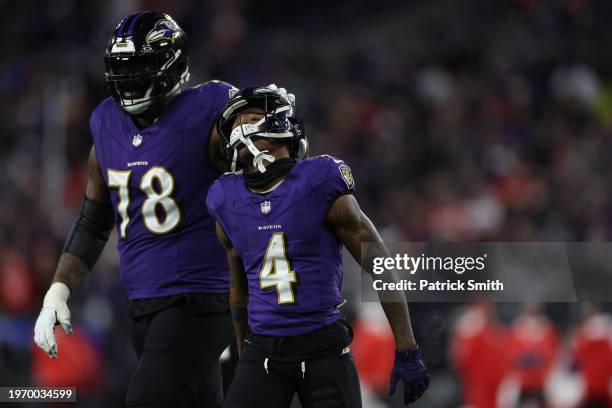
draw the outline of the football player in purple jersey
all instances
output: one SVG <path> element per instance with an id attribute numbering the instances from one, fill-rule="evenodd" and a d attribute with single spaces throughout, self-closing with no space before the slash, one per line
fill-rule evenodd
<path id="1" fill-rule="evenodd" d="M 344 301 L 340 295 L 343 276 L 341 253 L 343 244 L 359 263 L 362 259 L 362 243 L 376 243 L 368 257 L 389 255 L 374 226 L 362 211 L 353 195 L 355 184 L 350 167 L 343 161 L 330 156 L 320 156 L 298 161 L 305 129 L 295 114 L 295 104 L 279 92 L 264 87 L 243 89 L 227 103 L 218 122 L 218 128 L 225 143 L 234 172 L 221 176 L 209 189 L 206 204 L 217 223 L 217 236 L 226 250 L 232 277 L 230 299 L 240 358 L 226 401 L 225 407 L 288 408 L 296 392 L 304 407 L 361 407 L 359 380 L 349 348 L 352 337 L 352 330 L 341 318 L 338 308 Z M 390 384 L 390 394 L 394 394 L 399 380 L 404 383 L 404 402 L 409 403 L 420 397 L 429 385 L 429 378 L 413 334 L 405 296 L 400 292 L 392 302 L 381 302 L 392 330 L 397 348 Z"/>
<path id="2" fill-rule="evenodd" d="M 145 11 L 123 18 L 110 36 L 105 53 L 106 79 L 111 96 L 101 102 L 91 115 L 90 124 L 94 145 L 89 156 L 87 188 L 80 214 L 66 241 L 52 284 L 47 293 L 35 327 L 35 342 L 53 358 L 59 355 L 53 328 L 59 323 L 68 334 L 72 331 L 67 300 L 96 262 L 114 225 L 118 233 L 121 278 L 128 292 L 133 329 L 132 337 L 138 356 L 138 363 L 128 386 L 126 401 L 127 407 L 218 407 L 223 403 L 218 359 L 233 335 L 229 306 L 229 273 L 223 249 L 216 238 L 214 221 L 203 205 L 209 186 L 225 170 L 226 164 L 215 123 L 223 107 L 237 89 L 224 82 L 212 81 L 190 88 L 182 89 L 189 76 L 188 38 L 175 20 L 165 13 Z"/>

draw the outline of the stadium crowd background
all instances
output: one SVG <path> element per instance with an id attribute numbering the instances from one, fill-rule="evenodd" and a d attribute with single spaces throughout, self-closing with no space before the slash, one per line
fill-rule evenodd
<path id="1" fill-rule="evenodd" d="M 59 338 L 59 360 L 52 361 L 33 348 L 32 328 L 65 237 L 80 206 L 86 175 L 86 159 L 92 142 L 88 127 L 89 113 L 105 96 L 103 52 L 107 37 L 123 15 L 142 9 L 159 9 L 172 14 L 188 33 L 191 45 L 192 85 L 217 77 L 241 87 L 275 82 L 294 92 L 305 120 L 313 154 L 329 153 L 345 159 L 352 166 L 358 187 L 357 199 L 388 241 L 468 240 L 509 241 L 609 241 L 612 234 L 612 52 L 612 3 L 604 1 L 559 0 L 447 1 L 367 1 L 251 2 L 235 0 L 197 1 L 128 1 L 84 2 L 57 0 L 43 2 L 0 2 L 2 14 L 0 76 L 0 385 L 78 383 L 80 406 L 120 406 L 135 361 L 128 333 L 127 299 L 118 277 L 115 243 L 111 241 L 84 288 L 70 300 L 76 336 Z M 552 371 L 555 406 L 575 407 L 584 373 L 578 363 L 577 339 L 590 323 L 610 329 L 608 304 L 593 318 L 593 308 L 575 304 L 547 304 L 539 315 L 534 305 L 500 304 L 493 305 L 417 304 L 412 309 L 413 321 L 432 376 L 432 388 L 416 406 L 455 407 L 467 402 L 483 408 L 498 396 L 483 392 L 511 372 L 529 376 L 537 389 Z M 359 341 L 353 349 L 369 392 L 367 407 L 385 406 L 387 362 L 379 357 L 391 346 L 376 305 L 360 304 L 355 294 L 360 274 L 348 265 L 347 291 Z M 491 374 L 492 361 L 500 363 L 530 332 L 548 340 L 535 348 L 540 367 L 527 374 L 513 362 Z M 594 372 L 604 386 L 611 377 L 609 369 Z M 609 358 L 610 344 L 598 349 L 599 359 Z"/>

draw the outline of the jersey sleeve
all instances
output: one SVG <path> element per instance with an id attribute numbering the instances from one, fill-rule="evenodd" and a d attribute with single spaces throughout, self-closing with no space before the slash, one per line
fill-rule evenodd
<path id="1" fill-rule="evenodd" d="M 229 225 L 224 207 L 225 199 L 225 192 L 221 177 L 219 178 L 209 187 L 206 200 L 206 204 L 208 211 L 216 222 L 220 224 L 227 236 L 231 239 Z"/>
<path id="2" fill-rule="evenodd" d="M 212 80 L 207 82 L 200 87 L 201 92 L 205 92 L 209 97 L 210 102 L 209 107 L 209 113 L 210 117 L 216 118 L 220 115 L 223 108 L 227 103 L 231 97 L 237 93 L 238 89 L 229 83 L 217 80 Z"/>
<path id="3" fill-rule="evenodd" d="M 95 140 L 100 128 L 100 124 L 99 109 L 96 109 L 91 113 L 89 122 L 91 134 L 95 142 Z"/>
<path id="4" fill-rule="evenodd" d="M 327 174 L 320 187 L 326 202 L 331 203 L 337 198 L 342 195 L 351 194 L 355 191 L 355 182 L 353 177 L 351 168 L 342 160 L 329 156 L 322 156 L 322 160 L 325 160 L 327 169 Z"/>
<path id="5" fill-rule="evenodd" d="M 106 162 L 104 154 L 105 149 L 102 131 L 102 115 L 106 101 L 104 101 L 94 109 L 91 114 L 89 122 L 91 135 L 93 140 L 93 144 L 95 149 L 96 158 L 101 168 L 106 168 Z"/>
<path id="6" fill-rule="evenodd" d="M 223 204 L 224 198 L 224 192 L 219 179 L 218 179 L 209 187 L 206 199 L 206 206 L 208 211 L 215 220 L 219 222 L 220 220 L 220 216 L 219 212 Z"/>

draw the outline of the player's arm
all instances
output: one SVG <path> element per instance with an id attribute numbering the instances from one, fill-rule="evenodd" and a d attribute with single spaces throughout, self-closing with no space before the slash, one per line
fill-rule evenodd
<path id="1" fill-rule="evenodd" d="M 353 195 L 345 194 L 336 199 L 329 208 L 326 219 L 327 223 L 331 226 L 338 237 L 348 250 L 356 261 L 361 264 L 362 256 L 361 251 L 362 243 L 372 242 L 381 244 L 373 246 L 379 254 L 374 253 L 367 255 L 386 257 L 390 256 L 381 238 L 373 224 L 361 210 Z M 399 292 L 398 298 L 393 302 L 380 302 L 387 317 L 393 333 L 398 351 L 406 351 L 416 345 L 410 321 L 407 302 L 403 292 Z"/>
<path id="2" fill-rule="evenodd" d="M 392 396 L 395 392 L 397 383 L 400 379 L 404 382 L 404 402 L 407 404 L 416 400 L 424 393 L 429 383 L 429 377 L 421 359 L 420 352 L 416 343 L 411 325 L 407 301 L 403 292 L 398 291 L 391 294 L 396 297 L 390 301 L 380 301 L 391 327 L 396 343 L 396 351 L 389 392 Z M 389 253 L 376 229 L 373 224 L 361 210 L 355 198 L 349 194 L 345 194 L 336 199 L 329 208 L 326 217 L 326 221 L 357 262 L 361 265 L 362 257 L 362 243 L 378 243 L 372 246 L 373 250 L 366 255 L 370 257 L 389 257 Z M 397 280 L 392 273 L 388 273 L 384 278 L 390 281 Z"/>
<path id="3" fill-rule="evenodd" d="M 243 342 L 249 328 L 248 323 L 247 307 L 248 303 L 248 286 L 246 274 L 242 260 L 236 253 L 231 242 L 220 225 L 216 222 L 216 232 L 219 240 L 226 250 L 228 263 L 231 275 L 230 304 L 238 351 L 241 355 Z"/>
<path id="4" fill-rule="evenodd" d="M 93 147 L 92 147 L 88 161 L 88 177 L 85 196 L 80 212 L 66 241 L 55 274 L 53 281 L 65 284 L 72 291 L 76 290 L 95 263 L 100 255 L 113 228 L 114 216 L 107 190 Z"/>
<path id="5" fill-rule="evenodd" d="M 113 212 L 103 178 L 96 157 L 92 147 L 88 162 L 88 177 L 85 197 L 79 214 L 68 236 L 58 263 L 52 283 L 45 296 L 43 306 L 35 326 L 35 342 L 53 358 L 57 357 L 57 346 L 53 332 L 55 325 L 60 324 L 67 333 L 71 334 L 70 312 L 67 306 L 67 301 L 71 292 L 77 288 L 97 260 L 105 245 L 113 226 Z"/>
<path id="6" fill-rule="evenodd" d="M 226 157 L 225 153 L 223 149 L 222 140 L 216 125 L 211 132 L 209 140 L 208 156 L 209 162 L 214 168 L 223 173 L 230 170 L 230 166 L 229 162 Z"/>

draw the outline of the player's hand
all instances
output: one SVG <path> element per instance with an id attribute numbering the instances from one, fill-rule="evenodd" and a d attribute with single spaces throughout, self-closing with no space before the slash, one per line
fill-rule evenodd
<path id="1" fill-rule="evenodd" d="M 272 83 L 266 87 L 272 90 L 279 92 L 282 96 L 286 98 L 293 105 L 295 105 L 296 99 L 294 94 L 292 93 L 288 93 L 288 91 L 284 88 L 279 88 L 276 84 Z"/>
<path id="2" fill-rule="evenodd" d="M 70 312 L 67 305 L 67 300 L 70 294 L 70 289 L 63 283 L 56 282 L 52 284 L 45 296 L 42 309 L 35 324 L 34 333 L 34 340 L 37 345 L 47 353 L 50 357 L 55 359 L 57 357 L 58 349 L 54 334 L 54 329 L 57 324 L 61 324 L 64 331 L 68 334 L 72 334 L 72 329 L 70 321 Z"/>
<path id="3" fill-rule="evenodd" d="M 425 391 L 429 385 L 429 376 L 422 360 L 418 345 L 404 352 L 396 352 L 393 370 L 392 369 L 389 391 L 389 395 L 393 396 L 396 390 L 397 384 L 400 380 L 404 383 L 404 404 L 407 405 L 417 400 Z"/>

